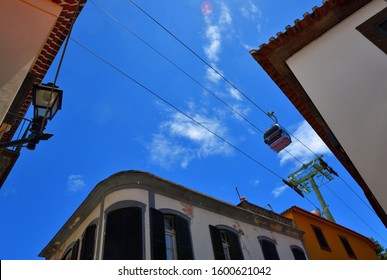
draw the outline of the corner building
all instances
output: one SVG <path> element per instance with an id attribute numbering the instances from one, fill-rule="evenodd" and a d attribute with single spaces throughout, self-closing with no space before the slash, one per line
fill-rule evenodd
<path id="1" fill-rule="evenodd" d="M 140 171 L 124 171 L 113 175 L 98 184 L 53 238 L 41 252 L 39 256 L 49 260 L 66 259 L 85 259 L 94 260 L 111 259 L 115 260 L 126 259 L 196 259 L 200 260 L 221 259 L 307 259 L 302 239 L 304 231 L 298 230 L 292 220 L 259 207 L 259 213 L 235 206 L 148 173 Z"/>

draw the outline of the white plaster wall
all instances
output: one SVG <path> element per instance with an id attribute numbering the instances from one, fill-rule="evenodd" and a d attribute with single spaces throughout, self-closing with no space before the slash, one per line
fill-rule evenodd
<path id="1" fill-rule="evenodd" d="M 173 199 L 156 194 L 156 201 L 155 205 L 157 209 L 167 208 L 175 210 L 187 215 L 191 218 L 191 233 L 195 259 L 214 259 L 211 238 L 209 229 L 209 225 L 225 225 L 235 229 L 239 232 L 243 232 L 243 235 L 240 235 L 241 246 L 245 259 L 264 259 L 260 245 L 259 246 L 258 236 L 265 236 L 276 241 L 278 253 L 281 259 L 294 259 L 290 247 L 292 245 L 296 245 L 302 248 L 305 248 L 300 240 L 245 223 L 239 221 L 225 216 L 196 207 L 190 207 L 186 204 Z"/>
<path id="2" fill-rule="evenodd" d="M 358 31 L 355 28 L 383 9 L 387 7 L 387 2 L 382 0 L 373 1 L 288 59 L 287 63 L 345 150 L 383 208 L 387 213 L 387 194 L 385 190 L 385 160 L 387 156 L 386 144 L 387 140 L 387 55 L 378 48 Z"/>
<path id="3" fill-rule="evenodd" d="M 98 205 L 92 212 L 71 235 L 66 241 L 65 243 L 61 245 L 60 249 L 56 254 L 51 257 L 51 259 L 60 259 L 63 255 L 70 244 L 74 242 L 78 239 L 80 239 L 80 243 L 83 235 L 83 234 L 89 224 L 100 216 L 100 205 Z M 76 218 L 73 222 L 72 226 L 74 226 L 78 223 L 78 219 Z M 98 228 L 100 225 L 100 221 L 99 221 L 97 229 L 97 235 L 98 233 Z"/>

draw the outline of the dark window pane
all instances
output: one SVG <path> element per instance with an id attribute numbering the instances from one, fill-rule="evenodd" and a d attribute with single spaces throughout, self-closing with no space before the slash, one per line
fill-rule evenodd
<path id="1" fill-rule="evenodd" d="M 243 260 L 243 254 L 240 246 L 239 237 L 236 233 L 229 231 L 227 231 L 228 236 L 230 244 L 230 256 L 232 260 Z"/>
<path id="2" fill-rule="evenodd" d="M 349 257 L 354 258 L 356 258 L 356 256 L 350 244 L 346 238 L 342 236 L 339 236 L 342 243 L 346 251 L 349 256 Z"/>
<path id="3" fill-rule="evenodd" d="M 153 208 L 150 208 L 150 219 L 151 241 L 151 258 L 154 260 L 165 260 L 166 258 L 166 247 L 165 238 L 164 221 L 164 217 L 163 213 Z"/>
<path id="4" fill-rule="evenodd" d="M 193 251 L 192 247 L 190 230 L 188 221 L 178 216 L 175 216 L 175 229 L 176 233 L 177 245 L 178 259 L 181 260 L 192 260 L 193 258 Z"/>
<path id="5" fill-rule="evenodd" d="M 86 230 L 82 240 L 82 245 L 80 259 L 83 260 L 93 260 L 94 258 L 95 238 L 96 229 L 96 225 L 92 225 L 86 228 Z"/>
<path id="6" fill-rule="evenodd" d="M 302 250 L 298 248 L 294 247 L 291 249 L 295 260 L 306 260 L 306 256 L 303 250 Z"/>
<path id="7" fill-rule="evenodd" d="M 212 243 L 214 254 L 214 258 L 217 260 L 225 260 L 225 256 L 224 254 L 223 247 L 220 234 L 220 230 L 214 226 L 210 225 L 209 226 Z"/>
<path id="8" fill-rule="evenodd" d="M 280 259 L 275 245 L 274 242 L 264 239 L 260 239 L 260 243 L 263 253 L 265 261 L 266 260 L 278 260 Z"/>
<path id="9" fill-rule="evenodd" d="M 73 246 L 72 251 L 71 260 L 77 260 L 78 258 L 79 241 L 79 239 L 78 239 Z"/>
<path id="10" fill-rule="evenodd" d="M 318 241 L 321 248 L 325 250 L 330 250 L 330 248 L 326 239 L 322 231 L 319 227 L 313 226 L 312 227 L 313 229 L 316 237 Z"/>
<path id="11" fill-rule="evenodd" d="M 111 212 L 107 215 L 106 230 L 104 249 L 104 259 L 117 260 L 134 260 L 143 258 L 142 250 L 142 213 L 141 208 L 135 207 L 131 207 L 127 208 L 122 208 Z"/>

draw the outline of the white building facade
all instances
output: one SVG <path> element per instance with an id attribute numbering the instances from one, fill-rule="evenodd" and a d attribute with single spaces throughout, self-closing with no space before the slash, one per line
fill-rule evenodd
<path id="1" fill-rule="evenodd" d="M 199 260 L 222 259 L 306 259 L 307 255 L 302 240 L 303 232 L 297 229 L 292 220 L 254 205 L 254 211 L 229 204 L 148 173 L 139 171 L 125 171 L 113 175 L 98 184 L 80 206 L 38 256 L 48 259 L 93 259 L 97 260 L 108 259 L 195 259 Z"/>

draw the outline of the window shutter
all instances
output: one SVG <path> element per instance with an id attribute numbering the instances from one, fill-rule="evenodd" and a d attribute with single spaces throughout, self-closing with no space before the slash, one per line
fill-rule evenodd
<path id="1" fill-rule="evenodd" d="M 104 259 L 113 260 L 136 260 L 143 258 L 142 231 L 142 213 L 141 208 L 135 207 L 131 207 L 127 208 L 122 208 L 111 212 L 107 215 L 106 230 L 104 250 Z"/>
<path id="2" fill-rule="evenodd" d="M 79 238 L 75 243 L 72 248 L 72 251 L 71 260 L 77 260 L 78 258 L 79 241 Z"/>
<path id="3" fill-rule="evenodd" d="M 277 251 L 276 246 L 273 242 L 266 240 L 262 239 L 261 238 L 260 243 L 263 253 L 265 260 L 278 260 L 280 259 Z"/>
<path id="4" fill-rule="evenodd" d="M 84 235 L 82 241 L 81 253 L 80 258 L 82 260 L 93 260 L 94 258 L 95 235 L 96 231 L 96 226 L 95 224 L 87 227 Z"/>
<path id="5" fill-rule="evenodd" d="M 209 226 L 212 243 L 214 255 L 215 260 L 225 260 L 225 256 L 224 254 L 223 247 L 220 234 L 220 230 L 214 226 L 210 225 Z"/>
<path id="6" fill-rule="evenodd" d="M 230 244 L 230 256 L 232 260 L 242 260 L 244 259 L 242 251 L 240 246 L 239 237 L 236 233 L 229 231 L 227 231 L 228 236 Z"/>
<path id="7" fill-rule="evenodd" d="M 176 228 L 175 227 L 176 235 L 178 259 L 181 260 L 192 260 L 193 258 L 193 252 L 192 247 L 190 230 L 188 221 L 178 216 L 175 216 L 175 220 Z"/>
<path id="8" fill-rule="evenodd" d="M 164 221 L 164 217 L 163 213 L 153 208 L 150 208 L 150 219 L 151 241 L 151 256 L 152 260 L 165 260 L 166 258 L 166 251 L 165 234 Z"/>
<path id="9" fill-rule="evenodd" d="M 304 252 L 300 249 L 294 247 L 294 248 L 291 249 L 295 260 L 306 260 L 306 257 Z"/>

